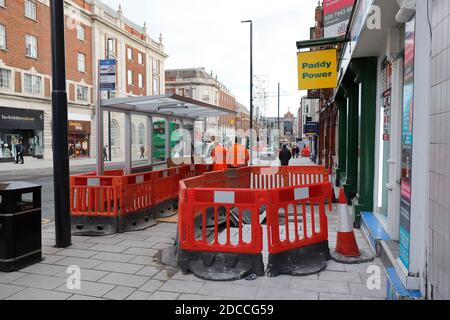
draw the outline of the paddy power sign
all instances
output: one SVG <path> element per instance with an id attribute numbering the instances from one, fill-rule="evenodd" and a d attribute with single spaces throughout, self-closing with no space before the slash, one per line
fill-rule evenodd
<path id="1" fill-rule="evenodd" d="M 298 63 L 299 85 L 299 90 L 303 90 L 326 89 L 335 88 L 337 84 L 337 54 L 336 49 L 332 49 L 328 50 L 303 52 L 298 52 Z"/>

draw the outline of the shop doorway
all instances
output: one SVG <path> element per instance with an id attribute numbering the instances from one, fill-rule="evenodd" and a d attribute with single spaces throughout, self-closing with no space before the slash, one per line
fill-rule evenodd
<path id="1" fill-rule="evenodd" d="M 90 146 L 89 145 L 89 135 L 70 134 L 69 137 L 69 154 L 71 158 L 85 158 L 90 156 L 89 151 Z"/>

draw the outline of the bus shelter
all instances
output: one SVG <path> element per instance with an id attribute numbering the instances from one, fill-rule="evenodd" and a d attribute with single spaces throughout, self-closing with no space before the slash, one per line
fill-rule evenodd
<path id="1" fill-rule="evenodd" d="M 186 120 L 194 123 L 198 121 L 204 122 L 204 127 L 206 132 L 206 119 L 212 117 L 217 117 L 231 115 L 236 115 L 235 111 L 230 110 L 199 101 L 186 97 L 173 94 L 166 94 L 157 96 L 143 96 L 112 99 L 102 101 L 101 106 L 96 118 L 97 128 L 97 149 L 97 160 L 96 165 L 97 171 L 97 175 L 103 175 L 104 171 L 103 149 L 104 133 L 104 111 L 120 113 L 124 113 L 124 135 L 125 153 L 124 170 L 126 174 L 130 174 L 133 170 L 132 157 L 132 140 L 131 135 L 132 119 L 132 115 L 136 115 L 145 116 L 147 124 L 146 129 L 147 140 L 146 149 L 148 152 L 148 162 L 146 167 L 154 168 L 153 155 L 153 117 L 164 119 L 165 127 L 164 134 L 165 144 L 165 162 L 157 164 L 163 164 L 168 162 L 171 153 L 170 146 L 170 125 L 172 121 L 181 121 L 180 129 L 183 129 L 183 124 Z M 193 127 L 189 129 L 192 141 L 194 140 Z"/>

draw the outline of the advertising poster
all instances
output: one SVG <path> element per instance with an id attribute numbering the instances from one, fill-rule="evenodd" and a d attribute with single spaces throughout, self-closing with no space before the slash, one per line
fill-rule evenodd
<path id="1" fill-rule="evenodd" d="M 400 253 L 399 258 L 404 267 L 408 270 L 409 268 L 410 249 L 411 203 L 412 169 L 413 126 L 414 96 L 414 62 L 415 40 L 415 17 L 411 21 L 406 24 L 405 36 L 404 87 L 403 107 L 402 118 L 402 159 L 401 182 L 400 224 Z"/>
<path id="2" fill-rule="evenodd" d="M 324 28 L 325 26 L 324 34 L 325 38 L 332 37 L 337 37 L 346 35 L 348 25 L 351 15 L 355 1 L 356 0 L 324 0 L 323 4 L 324 16 Z"/>

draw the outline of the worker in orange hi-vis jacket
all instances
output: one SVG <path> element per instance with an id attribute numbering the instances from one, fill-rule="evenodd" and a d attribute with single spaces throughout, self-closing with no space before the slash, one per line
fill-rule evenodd
<path id="1" fill-rule="evenodd" d="M 238 143 L 238 138 L 236 138 L 235 144 L 232 145 L 227 151 L 227 163 L 229 168 L 238 168 L 248 166 L 248 165 L 250 158 L 248 150 L 240 143 Z"/>
<path id="2" fill-rule="evenodd" d="M 227 159 L 227 152 L 225 148 L 218 142 L 216 140 L 214 136 L 210 138 L 213 144 L 213 149 L 211 154 L 211 158 L 213 159 L 214 164 L 213 171 L 218 171 L 225 170 L 228 168 L 226 163 Z"/>

